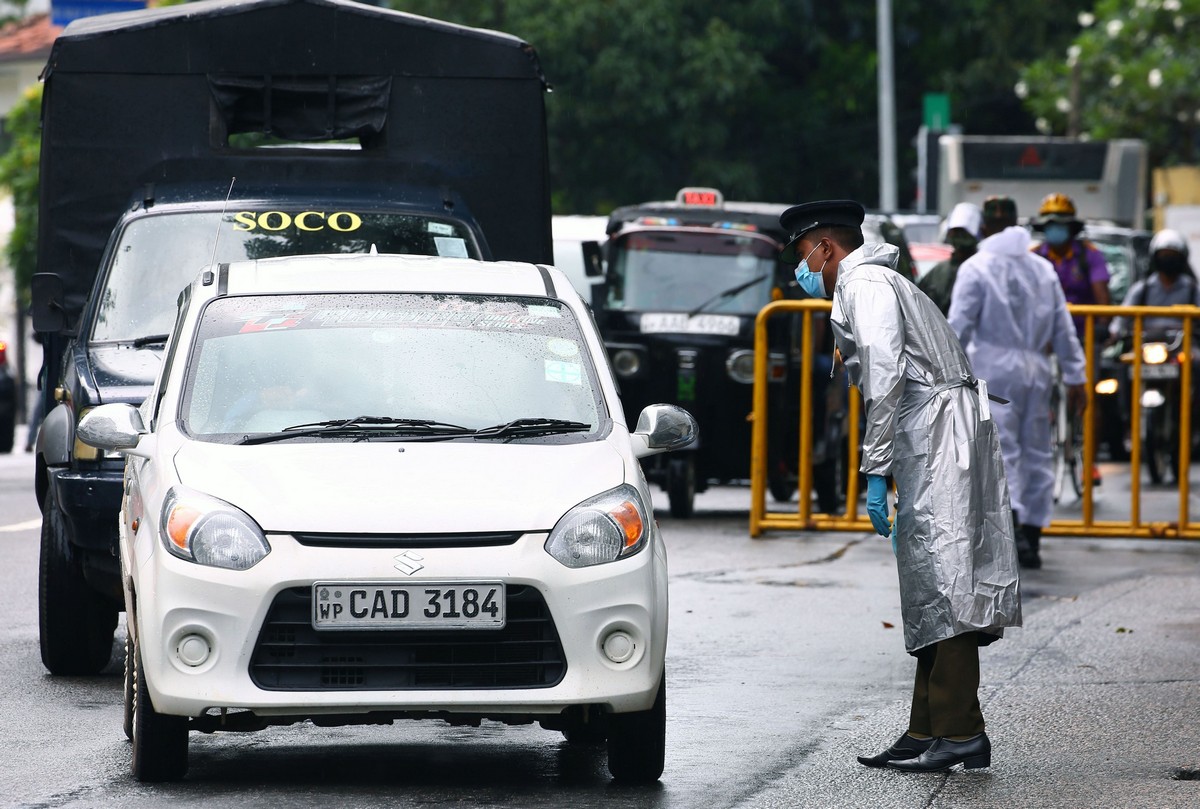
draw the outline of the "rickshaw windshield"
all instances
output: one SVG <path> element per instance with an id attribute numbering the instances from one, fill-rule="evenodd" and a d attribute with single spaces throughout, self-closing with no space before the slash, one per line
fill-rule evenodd
<path id="1" fill-rule="evenodd" d="M 690 312 L 702 306 L 705 312 L 753 315 L 769 302 L 775 273 L 778 245 L 763 236 L 733 231 L 693 232 L 665 231 L 640 231 L 616 237 L 613 248 L 608 303 L 609 309 L 646 312 Z"/>

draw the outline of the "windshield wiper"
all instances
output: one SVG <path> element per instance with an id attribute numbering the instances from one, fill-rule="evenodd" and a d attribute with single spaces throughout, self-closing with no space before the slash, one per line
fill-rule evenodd
<path id="1" fill-rule="evenodd" d="M 688 316 L 693 317 L 703 311 L 711 305 L 716 302 L 736 295 L 748 288 L 768 278 L 771 273 L 766 273 L 757 277 L 731 288 L 727 289 L 707 300 L 689 312 Z"/>
<path id="2" fill-rule="evenodd" d="M 534 417 L 518 419 L 509 422 L 478 429 L 474 432 L 475 438 L 508 438 L 589 431 L 593 425 L 583 422 L 559 419 Z"/>
<path id="3" fill-rule="evenodd" d="M 245 436 L 239 444 L 258 444 L 280 441 L 298 437 L 320 436 L 329 437 L 343 437 L 352 436 L 360 440 L 382 435 L 409 435 L 444 439 L 462 435 L 471 435 L 474 431 L 469 428 L 428 419 L 397 418 L 384 416 L 360 416 L 352 418 L 331 420 L 292 425 L 277 432 Z"/>
<path id="4" fill-rule="evenodd" d="M 135 348 L 139 348 L 156 344 L 165 345 L 169 338 L 170 334 L 156 334 L 152 335 L 148 335 L 134 339 L 130 344 Z"/>

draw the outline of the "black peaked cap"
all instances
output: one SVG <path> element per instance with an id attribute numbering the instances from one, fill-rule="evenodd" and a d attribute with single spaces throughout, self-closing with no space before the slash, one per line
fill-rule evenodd
<path id="1" fill-rule="evenodd" d="M 865 209 L 859 202 L 851 200 L 824 200 L 804 203 L 786 209 L 780 216 L 781 226 L 791 234 L 791 239 L 781 252 L 781 260 L 787 263 L 798 264 L 801 259 L 796 253 L 796 245 L 805 233 L 821 226 L 861 227 L 865 217 Z"/>

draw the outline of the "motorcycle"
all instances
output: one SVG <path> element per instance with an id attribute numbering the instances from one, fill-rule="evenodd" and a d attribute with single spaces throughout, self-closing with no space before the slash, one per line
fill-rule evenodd
<path id="1" fill-rule="evenodd" d="M 1179 462 L 1182 365 L 1187 359 L 1181 350 L 1183 332 L 1146 333 L 1142 344 L 1141 371 L 1141 417 L 1142 455 L 1152 484 L 1162 484 L 1168 477 L 1177 482 Z M 1120 354 L 1120 361 L 1130 366 L 1131 372 L 1135 362 L 1134 351 L 1126 351 Z M 1194 370 L 1197 363 L 1197 352 L 1193 349 L 1191 362 Z"/>

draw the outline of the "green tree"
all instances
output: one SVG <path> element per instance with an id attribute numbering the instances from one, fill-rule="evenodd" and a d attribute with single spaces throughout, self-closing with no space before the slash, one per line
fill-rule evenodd
<path id="1" fill-rule="evenodd" d="M 670 196 L 682 185 L 717 185 L 729 198 L 787 200 L 853 196 L 873 204 L 878 190 L 875 3 L 818 3 L 807 0 L 746 0 L 738 4 L 706 0 L 394 0 L 391 5 L 419 14 L 514 33 L 535 45 L 555 92 L 547 99 L 555 210 L 563 212 L 606 212 L 617 204 Z M 916 151 L 909 144 L 921 123 L 924 92 L 950 92 L 955 121 L 975 134 L 1013 134 L 1033 131 L 1033 119 L 1012 91 L 1023 65 L 1045 52 L 1064 48 L 1076 30 L 1075 16 L 1091 0 L 1017 0 L 1002 5 L 986 0 L 934 0 L 894 4 L 897 108 L 901 163 L 915 169 Z M 916 179 L 902 171 L 901 200 L 913 199 Z"/>
<path id="2" fill-rule="evenodd" d="M 1031 63 L 1022 75 L 1016 91 L 1038 118 L 1039 129 L 1047 133 L 1064 134 L 1077 127 L 1077 133 L 1100 139 L 1138 137 L 1148 141 L 1152 164 L 1193 163 L 1197 158 L 1197 136 L 1200 123 L 1200 41 L 1194 33 L 1200 21 L 1200 0 L 1100 0 L 1093 11 L 1079 14 L 1077 33 L 1066 49 Z"/>
<path id="3" fill-rule="evenodd" d="M 19 300 L 22 306 L 28 306 L 30 280 L 36 269 L 40 140 L 40 116 L 42 93 L 41 82 L 27 89 L 20 100 L 10 111 L 5 121 L 5 128 L 11 139 L 10 147 L 0 158 L 0 185 L 12 192 L 15 217 L 14 227 L 5 249 L 5 257 L 14 271 Z"/>

